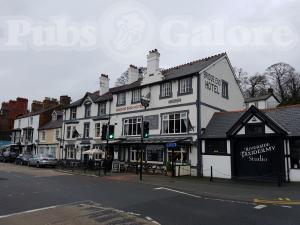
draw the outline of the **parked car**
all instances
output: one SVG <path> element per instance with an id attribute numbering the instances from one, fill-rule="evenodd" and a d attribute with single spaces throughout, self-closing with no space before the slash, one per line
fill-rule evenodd
<path id="1" fill-rule="evenodd" d="M 40 167 L 45 166 L 43 167 L 49 166 L 54 168 L 57 164 L 57 159 L 51 155 L 39 154 L 41 155 L 36 155 L 30 158 L 28 164 L 29 166 L 33 166 Z"/>
<path id="2" fill-rule="evenodd" d="M 0 162 L 3 162 L 4 161 L 4 157 L 2 153 L 0 153 Z"/>
<path id="3" fill-rule="evenodd" d="M 24 165 L 28 165 L 29 159 L 33 157 L 33 155 L 31 154 L 20 154 L 16 159 L 16 164 Z"/>
<path id="4" fill-rule="evenodd" d="M 6 162 L 15 162 L 15 161 L 17 157 L 18 156 L 16 152 L 10 151 L 7 151 L 3 152 L 3 157 L 4 157 L 3 161 Z"/>

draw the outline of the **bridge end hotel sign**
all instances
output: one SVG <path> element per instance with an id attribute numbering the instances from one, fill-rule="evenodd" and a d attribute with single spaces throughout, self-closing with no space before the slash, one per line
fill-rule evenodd
<path id="1" fill-rule="evenodd" d="M 224 80 L 218 78 L 206 72 L 205 71 L 203 76 L 204 80 L 204 84 L 205 88 L 215 94 L 220 95 L 222 92 L 222 97 L 227 98 L 228 98 L 228 82 L 227 82 Z"/>

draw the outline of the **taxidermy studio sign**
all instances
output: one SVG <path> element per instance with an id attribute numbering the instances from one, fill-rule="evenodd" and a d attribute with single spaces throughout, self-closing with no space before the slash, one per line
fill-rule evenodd
<path id="1" fill-rule="evenodd" d="M 240 152 L 242 159 L 246 159 L 245 158 L 249 160 L 249 162 L 267 162 L 268 160 L 268 153 L 275 151 L 276 151 L 276 147 L 275 145 L 271 145 L 268 141 L 267 143 L 259 144 L 260 145 L 248 146 L 244 147 L 243 151 Z"/>

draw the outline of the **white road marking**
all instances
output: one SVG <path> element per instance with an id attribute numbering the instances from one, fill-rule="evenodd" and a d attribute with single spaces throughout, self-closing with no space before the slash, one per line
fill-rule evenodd
<path id="1" fill-rule="evenodd" d="M 159 223 L 151 218 L 152 217 L 146 216 L 145 218 L 149 221 L 155 224 L 160 225 L 160 223 Z"/>
<path id="2" fill-rule="evenodd" d="M 253 208 L 257 209 L 258 209 L 258 210 L 266 207 L 266 205 L 258 205 Z"/>
<path id="3" fill-rule="evenodd" d="M 281 207 L 288 208 L 292 208 L 292 206 L 282 205 L 281 206 Z"/>
<path id="4" fill-rule="evenodd" d="M 173 192 L 181 194 L 192 197 L 200 199 L 209 200 L 211 200 L 223 202 L 227 202 L 240 204 L 253 205 L 257 205 L 254 203 L 252 203 L 244 201 L 240 201 L 224 199 L 208 197 L 204 197 L 192 194 L 186 192 L 180 191 L 177 190 L 164 187 L 159 187 L 157 188 L 153 188 L 156 190 L 164 190 Z"/>
<path id="5" fill-rule="evenodd" d="M 153 188 L 156 190 L 165 190 L 181 194 L 197 198 L 201 198 L 203 197 L 192 194 L 176 190 L 168 188 L 163 187 L 159 187 L 157 188 Z"/>

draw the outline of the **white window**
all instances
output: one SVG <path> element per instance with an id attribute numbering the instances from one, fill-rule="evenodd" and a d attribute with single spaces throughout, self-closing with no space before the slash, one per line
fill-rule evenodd
<path id="1" fill-rule="evenodd" d="M 91 104 L 87 104 L 86 106 L 85 104 L 85 117 L 90 117 L 91 115 Z"/>
<path id="2" fill-rule="evenodd" d="M 192 78 L 187 78 L 179 80 L 179 92 L 180 94 L 184 94 L 191 93 L 192 91 Z"/>
<path id="3" fill-rule="evenodd" d="M 71 108 L 70 111 L 70 119 L 73 120 L 71 119 L 76 119 L 77 108 L 75 107 L 73 108 Z"/>
<path id="4" fill-rule="evenodd" d="M 59 139 L 60 131 L 59 129 L 56 129 L 55 134 L 55 140 L 58 140 Z"/>
<path id="5" fill-rule="evenodd" d="M 170 97 L 172 94 L 172 83 L 170 82 L 165 83 L 161 84 L 161 98 L 168 97 Z"/>
<path id="6" fill-rule="evenodd" d="M 84 135 L 84 138 L 89 138 L 89 136 L 90 124 L 89 123 L 85 123 L 84 126 L 84 133 L 83 131 Z"/>
<path id="7" fill-rule="evenodd" d="M 189 163 L 189 151 L 190 147 L 180 147 L 178 150 L 178 148 L 173 151 L 173 158 L 176 163 Z M 172 149 L 168 149 L 168 161 L 171 162 L 172 162 Z"/>
<path id="8" fill-rule="evenodd" d="M 44 130 L 43 129 L 41 136 L 41 140 L 44 141 L 45 141 L 45 136 L 46 134 Z"/>
<path id="9" fill-rule="evenodd" d="M 138 158 L 138 154 L 137 150 L 130 150 L 130 161 L 132 162 L 136 162 Z"/>
<path id="10" fill-rule="evenodd" d="M 183 112 L 181 113 L 176 113 L 164 114 L 162 117 L 162 132 L 163 134 L 182 133 L 187 133 L 188 129 L 188 125 L 187 112 Z"/>
<path id="11" fill-rule="evenodd" d="M 227 100 L 229 96 L 228 95 L 228 83 L 226 81 L 222 80 L 222 97 L 227 98 Z"/>
<path id="12" fill-rule="evenodd" d="M 137 103 L 141 101 L 141 90 L 139 89 L 135 90 L 133 90 L 132 93 L 132 103 Z"/>
<path id="13" fill-rule="evenodd" d="M 126 94 L 124 91 L 123 93 L 119 93 L 117 96 L 117 106 L 125 105 L 126 103 Z"/>
<path id="14" fill-rule="evenodd" d="M 71 126 L 68 126 L 67 129 L 67 134 L 66 135 L 68 139 L 71 138 Z"/>
<path id="15" fill-rule="evenodd" d="M 141 118 L 127 118 L 129 119 L 124 119 L 123 126 L 123 132 L 124 136 L 136 135 L 140 135 L 141 133 Z"/>
<path id="16" fill-rule="evenodd" d="M 74 148 L 72 147 L 67 147 L 67 158 L 70 159 L 75 159 L 75 155 L 76 153 Z"/>
<path id="17" fill-rule="evenodd" d="M 99 116 L 106 115 L 106 103 L 100 103 L 99 106 L 98 114 Z"/>
<path id="18" fill-rule="evenodd" d="M 101 136 L 100 129 L 100 123 L 95 123 L 95 137 L 100 137 Z"/>

